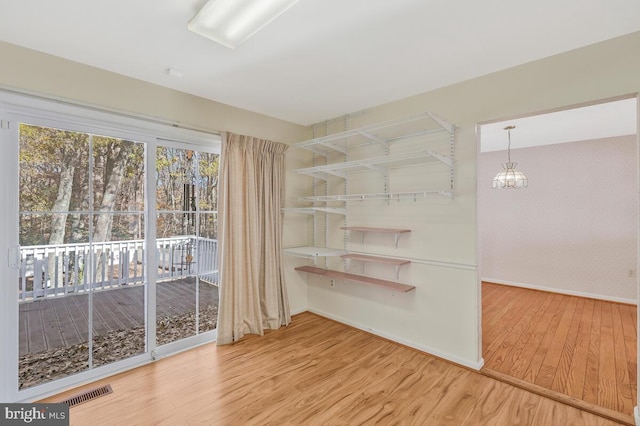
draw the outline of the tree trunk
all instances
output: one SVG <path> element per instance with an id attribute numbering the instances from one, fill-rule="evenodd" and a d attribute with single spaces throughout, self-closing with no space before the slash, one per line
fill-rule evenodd
<path id="1" fill-rule="evenodd" d="M 53 211 L 62 213 L 56 213 L 52 215 L 51 231 L 49 239 L 49 245 L 64 244 L 65 230 L 65 226 L 68 214 L 67 212 L 69 208 L 73 186 L 73 178 L 75 171 L 75 166 L 68 153 L 65 153 L 65 158 L 60 175 L 57 197 L 52 208 Z"/>
<path id="2" fill-rule="evenodd" d="M 66 223 L 68 215 L 68 211 L 73 190 L 73 181 L 75 170 L 75 150 L 66 148 L 63 156 L 62 169 L 60 173 L 60 178 L 57 196 L 52 208 L 56 213 L 52 214 L 51 226 L 51 230 L 48 245 L 59 245 L 64 243 L 66 228 Z M 62 286 L 63 275 L 62 266 L 62 257 L 56 260 L 56 255 L 51 255 L 48 260 L 48 266 L 49 276 L 45 278 L 45 283 L 54 284 L 55 279 L 55 286 Z"/>
<path id="3" fill-rule="evenodd" d="M 124 143 L 114 149 L 115 154 L 107 159 L 105 170 L 106 175 L 104 189 L 98 210 L 99 213 L 95 225 L 93 236 L 93 242 L 100 242 L 107 241 L 111 235 L 111 229 L 113 221 L 113 214 L 104 214 L 113 212 L 123 180 L 127 164 L 128 155 L 132 149 L 130 143 Z"/>
<path id="4" fill-rule="evenodd" d="M 134 144 L 124 141 L 122 142 L 113 144 L 111 152 L 106 161 L 105 170 L 105 183 L 99 207 L 92 238 L 92 242 L 105 242 L 110 240 L 113 221 L 113 212 L 123 180 L 129 155 Z M 103 272 L 105 272 L 105 278 L 109 281 L 112 271 L 105 271 L 101 259 L 109 254 L 96 251 L 95 263 L 96 280 L 101 280 Z"/>

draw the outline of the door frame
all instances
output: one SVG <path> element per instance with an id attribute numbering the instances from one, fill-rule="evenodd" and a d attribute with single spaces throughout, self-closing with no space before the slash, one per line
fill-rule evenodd
<path id="1" fill-rule="evenodd" d="M 636 398 L 634 412 L 635 423 L 640 426 L 640 304 L 640 266 L 640 93 L 636 92 L 625 95 L 618 96 L 551 109 L 495 119 L 476 123 L 475 129 L 476 137 L 476 166 L 481 153 L 481 126 L 488 124 L 521 118 L 583 107 L 591 105 L 636 98 L 636 155 L 638 202 L 637 208 L 638 214 L 637 234 L 636 239 L 637 243 L 636 264 L 636 291 L 637 337 L 636 348 L 637 352 L 636 375 L 637 384 L 636 389 Z M 481 363 L 484 364 L 482 346 L 483 335 L 482 330 L 482 283 L 481 226 L 478 215 L 478 167 L 476 167 L 476 185 L 475 193 L 476 219 L 476 255 L 477 271 L 476 275 L 477 295 L 477 313 L 478 357 Z"/>

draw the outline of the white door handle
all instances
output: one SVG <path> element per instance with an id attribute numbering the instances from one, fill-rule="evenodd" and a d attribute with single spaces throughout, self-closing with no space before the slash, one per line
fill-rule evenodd
<path id="1" fill-rule="evenodd" d="M 15 245 L 17 246 L 13 246 L 8 249 L 8 266 L 13 269 L 19 269 L 20 267 L 20 245 Z"/>

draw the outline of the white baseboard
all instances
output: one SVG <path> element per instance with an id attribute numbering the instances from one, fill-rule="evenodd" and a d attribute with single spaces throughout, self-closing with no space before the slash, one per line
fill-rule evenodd
<path id="1" fill-rule="evenodd" d="M 304 308 L 299 308 L 291 311 L 290 313 L 293 317 L 293 315 L 297 315 L 308 311 L 308 309 Z"/>
<path id="2" fill-rule="evenodd" d="M 638 408 L 638 406 L 635 406 L 634 409 L 634 417 L 635 423 L 636 425 L 640 425 L 640 414 Z"/>
<path id="3" fill-rule="evenodd" d="M 543 291 L 575 296 L 621 303 L 636 305 L 638 300 L 633 299 L 629 299 L 583 292 L 562 289 L 540 286 L 497 279 L 491 278 L 484 278 L 483 276 L 482 281 L 496 284 L 505 285 L 524 288 Z"/>
<path id="4" fill-rule="evenodd" d="M 308 311 L 323 317 L 339 322 L 375 335 L 398 343 L 403 345 L 446 360 L 478 371 L 483 367 L 485 361 L 481 358 L 478 362 L 473 362 L 426 346 L 417 344 L 413 342 L 402 339 L 398 339 L 397 337 L 378 330 L 376 330 L 358 323 L 345 319 L 317 309 L 309 309 Z"/>

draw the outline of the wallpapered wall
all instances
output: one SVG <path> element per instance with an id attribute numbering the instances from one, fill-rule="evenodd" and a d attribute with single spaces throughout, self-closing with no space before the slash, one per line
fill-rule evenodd
<path id="1" fill-rule="evenodd" d="M 481 275 L 483 280 L 520 285 L 613 300 L 636 301 L 636 272 L 637 206 L 637 194 L 636 135 L 512 150 L 512 158 L 529 179 L 529 188 L 517 190 L 491 190 L 491 180 L 506 160 L 506 151 L 480 154 L 478 168 L 478 207 L 480 234 Z"/>

